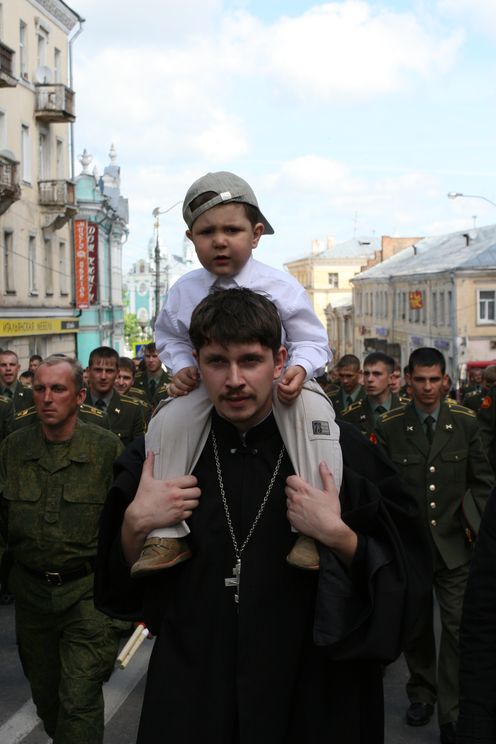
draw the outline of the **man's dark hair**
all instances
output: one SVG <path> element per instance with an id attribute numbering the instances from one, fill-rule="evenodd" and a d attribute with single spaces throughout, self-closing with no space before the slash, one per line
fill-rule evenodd
<path id="1" fill-rule="evenodd" d="M 100 359 L 115 360 L 117 368 L 119 367 L 119 356 L 118 352 L 110 347 L 106 346 L 102 346 L 96 348 L 91 351 L 89 358 L 88 366 L 91 367 L 96 359 Z"/>
<path id="2" fill-rule="evenodd" d="M 212 191 L 207 191 L 193 199 L 189 205 L 190 209 L 194 212 L 196 209 L 217 196 L 219 195 Z M 246 216 L 252 226 L 253 227 L 261 221 L 258 209 L 251 205 L 239 202 L 243 208 Z M 228 203 L 236 203 L 235 199 L 234 201 Z"/>
<path id="3" fill-rule="evenodd" d="M 119 357 L 118 366 L 120 370 L 127 370 L 131 372 L 134 378 L 136 371 L 136 367 L 132 359 L 128 357 Z"/>
<path id="4" fill-rule="evenodd" d="M 386 354 L 380 351 L 376 351 L 371 353 L 364 359 L 363 366 L 371 366 L 379 363 L 383 363 L 387 367 L 389 374 L 392 374 L 395 368 L 395 362 L 393 358 Z"/>
<path id="5" fill-rule="evenodd" d="M 444 356 L 439 350 L 432 347 L 421 347 L 412 352 L 409 358 L 408 370 L 410 374 L 412 374 L 415 366 L 423 366 L 428 367 L 439 366 L 443 375 L 445 374 L 446 368 L 446 364 Z"/>
<path id="6" fill-rule="evenodd" d="M 150 342 L 144 346 L 144 353 L 148 352 L 151 353 L 156 353 L 156 346 L 155 342 Z"/>
<path id="7" fill-rule="evenodd" d="M 42 362 L 43 360 L 42 356 L 41 356 L 38 354 L 34 354 L 29 357 L 29 363 L 36 361 Z"/>
<path id="8" fill-rule="evenodd" d="M 346 354 L 341 357 L 336 366 L 337 370 L 347 367 L 351 367 L 358 371 L 360 368 L 360 361 L 356 355 L 350 354 Z"/>
<path id="9" fill-rule="evenodd" d="M 209 343 L 218 343 L 225 347 L 232 343 L 251 343 L 258 342 L 263 346 L 272 350 L 274 357 L 281 346 L 281 321 L 275 305 L 264 296 L 245 288 L 236 288 L 225 290 L 218 290 L 211 293 L 200 302 L 193 312 L 189 332 L 190 339 L 196 352 Z"/>

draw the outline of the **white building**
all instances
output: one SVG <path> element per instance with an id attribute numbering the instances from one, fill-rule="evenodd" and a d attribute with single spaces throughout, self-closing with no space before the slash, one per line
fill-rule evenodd
<path id="1" fill-rule="evenodd" d="M 2 255 L 0 266 L 0 347 L 15 349 L 24 365 L 31 353 L 39 353 L 43 356 L 55 352 L 74 353 L 78 319 L 73 303 L 71 219 L 76 212 L 74 183 L 72 179 L 71 130 L 75 117 L 75 96 L 69 75 L 72 43 L 81 28 L 82 18 L 61 0 L 3 0 L 0 4 L 0 215 L 0 248 Z"/>

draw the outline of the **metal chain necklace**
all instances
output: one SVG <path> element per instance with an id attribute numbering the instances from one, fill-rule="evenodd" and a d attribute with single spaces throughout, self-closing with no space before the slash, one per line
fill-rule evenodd
<path id="1" fill-rule="evenodd" d="M 236 563 L 233 569 L 233 576 L 225 579 L 225 587 L 236 587 L 234 598 L 236 603 L 239 603 L 241 564 L 241 558 L 242 554 L 250 540 L 255 529 L 261 517 L 275 482 L 283 457 L 285 450 L 283 443 L 275 468 L 264 497 L 258 511 L 245 539 L 240 548 L 239 547 L 233 527 L 225 493 L 216 438 L 212 429 L 211 436 L 218 480 L 221 497 L 228 526 L 234 549 L 236 559 Z"/>

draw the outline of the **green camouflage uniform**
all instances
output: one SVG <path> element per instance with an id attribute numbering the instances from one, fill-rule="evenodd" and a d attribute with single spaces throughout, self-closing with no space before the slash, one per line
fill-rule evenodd
<path id="1" fill-rule="evenodd" d="M 467 501 L 465 494 L 469 488 L 476 508 L 480 515 L 495 483 L 489 463 L 483 451 L 476 416 L 474 412 L 450 400 L 440 402 L 439 413 L 431 445 L 428 440 L 419 416 L 413 402 L 405 406 L 382 415 L 376 427 L 376 438 L 396 466 L 406 488 L 416 500 L 419 510 L 418 528 L 431 548 L 433 575 L 432 579 L 440 607 L 442 628 L 436 675 L 436 651 L 434 637 L 432 591 L 420 608 L 417 625 L 405 653 L 410 672 L 407 691 L 410 701 L 435 704 L 437 695 L 439 724 L 456 721 L 458 713 L 458 638 L 463 597 L 473 546 L 468 539 L 462 505 Z"/>
<path id="2" fill-rule="evenodd" d="M 58 744 L 98 744 L 103 741 L 104 717 L 102 683 L 110 676 L 117 652 L 119 632 L 115 624 L 95 609 L 93 602 L 93 565 L 96 554 L 100 514 L 112 479 L 112 464 L 123 448 L 116 436 L 102 428 L 77 421 L 72 440 L 60 443 L 46 442 L 39 423 L 14 432 L 0 445 L 0 529 L 14 560 L 10 581 L 16 600 L 16 629 L 22 666 L 31 686 L 32 696 L 47 733 Z"/>

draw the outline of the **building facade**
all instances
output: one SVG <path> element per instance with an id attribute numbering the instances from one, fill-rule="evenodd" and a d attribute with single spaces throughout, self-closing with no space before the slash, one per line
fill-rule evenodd
<path id="1" fill-rule="evenodd" d="M 390 257 L 411 243 L 416 238 L 394 238 L 382 235 L 381 241 L 368 237 L 356 238 L 337 244 L 329 236 L 324 243 L 318 240 L 313 241 L 310 255 L 285 264 L 287 269 L 305 288 L 311 300 L 315 312 L 327 330 L 329 341 L 335 361 L 347 353 L 353 353 L 354 345 L 354 335 L 352 297 L 352 280 L 366 267 L 372 266 Z"/>
<path id="2" fill-rule="evenodd" d="M 93 159 L 86 151 L 79 157 L 83 168 L 76 180 L 76 195 L 78 212 L 74 220 L 75 259 L 75 302 L 80 312 L 77 342 L 77 354 L 84 366 L 92 349 L 104 345 L 114 348 L 122 355 L 124 351 L 124 313 L 122 271 L 122 256 L 123 246 L 128 236 L 128 200 L 121 195 L 120 172 L 115 149 L 112 144 L 109 154 L 110 161 L 100 178 L 95 170 L 90 174 L 89 167 Z"/>
<path id="3" fill-rule="evenodd" d="M 72 44 L 81 27 L 82 19 L 61 0 L 0 0 L 0 171 L 0 248 L 2 255 L 0 266 L 0 347 L 14 349 L 25 366 L 30 354 L 75 353 L 79 320 L 73 297 L 72 218 L 76 213 L 75 185 L 72 179 L 71 136 L 75 113 L 75 97 L 70 78 Z"/>
<path id="4" fill-rule="evenodd" d="M 402 365 L 406 364 L 411 351 L 422 346 L 434 346 L 445 355 L 448 373 L 457 380 L 461 367 L 468 361 L 496 359 L 496 225 L 421 239 L 388 260 L 365 271 L 353 279 L 353 294 L 355 353 L 361 358 L 371 351 L 380 350 L 390 354 Z"/>

